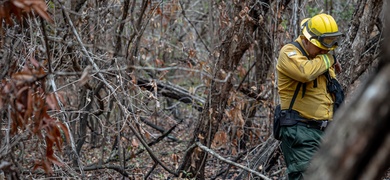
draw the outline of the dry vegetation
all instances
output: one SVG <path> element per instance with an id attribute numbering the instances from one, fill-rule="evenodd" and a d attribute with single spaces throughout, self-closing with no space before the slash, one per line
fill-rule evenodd
<path id="1" fill-rule="evenodd" d="M 184 1 L 180 0 L 158 1 L 154 0 L 124 1 L 110 0 L 99 1 L 87 0 L 53 1 L 35 0 L 0 0 L 1 40 L 1 92 L 0 107 L 1 117 L 0 172 L 7 178 L 35 179 L 48 178 L 80 179 L 85 178 L 112 179 L 126 178 L 133 179 L 163 179 L 194 176 L 186 171 L 178 171 L 185 160 L 185 153 L 194 145 L 190 143 L 202 111 L 215 111 L 203 109 L 208 100 L 208 95 L 214 90 L 209 88 L 213 82 L 232 82 L 233 87 L 227 98 L 227 108 L 219 110 L 224 114 L 209 148 L 198 145 L 195 151 L 209 152 L 205 174 L 206 179 L 233 179 L 239 176 L 254 178 L 254 174 L 246 174 L 234 163 L 238 163 L 272 179 L 279 179 L 285 176 L 283 161 L 278 149 L 278 144 L 270 135 L 272 110 L 277 97 L 275 96 L 274 61 L 281 45 L 293 39 L 298 20 L 290 19 L 290 14 L 299 12 L 288 2 L 257 1 L 253 4 L 243 1 L 244 8 L 235 14 L 232 2 L 218 1 Z M 222 53 L 228 53 L 226 49 L 219 49 L 225 41 L 225 35 L 238 19 L 252 21 L 261 26 L 251 35 L 250 44 L 233 72 L 222 72 L 218 79 L 214 74 L 222 67 L 215 67 Z M 309 1 L 310 7 L 320 7 L 317 1 Z M 253 8 L 260 12 L 256 18 L 252 19 Z M 335 9 L 340 8 L 341 4 L 336 4 Z M 232 42 L 239 38 L 233 36 Z M 266 50 L 264 44 L 269 46 Z"/>

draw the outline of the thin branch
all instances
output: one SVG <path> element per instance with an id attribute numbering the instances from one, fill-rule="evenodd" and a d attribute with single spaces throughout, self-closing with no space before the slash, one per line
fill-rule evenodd
<path id="1" fill-rule="evenodd" d="M 114 57 L 116 57 L 121 50 L 122 48 L 121 38 L 121 34 L 123 33 L 125 22 L 126 17 L 128 16 L 128 12 L 130 4 L 130 0 L 126 0 L 124 1 L 122 17 L 120 22 L 119 31 L 117 35 L 116 43 L 115 54 L 114 52 Z"/>
<path id="2" fill-rule="evenodd" d="M 140 117 L 140 120 L 146 124 L 147 125 L 159 131 L 164 134 L 160 136 L 155 140 L 147 144 L 150 146 L 154 145 L 155 144 L 165 138 L 166 136 L 173 141 L 180 141 L 180 140 L 174 137 L 167 136 L 178 126 L 176 125 L 178 125 L 183 122 L 183 119 L 178 122 L 178 123 L 173 126 L 168 130 L 164 130 L 164 129 L 148 121 L 144 118 Z"/>
<path id="3" fill-rule="evenodd" d="M 198 37 L 199 38 L 206 49 L 208 53 L 212 53 L 211 52 L 206 44 L 203 39 L 201 35 L 198 31 L 195 26 L 188 18 L 185 13 L 185 10 L 184 9 L 181 1 L 179 1 L 180 6 L 182 10 L 182 12 L 181 10 L 182 14 L 184 17 L 190 24 L 194 29 L 194 30 L 196 33 Z"/>
<path id="4" fill-rule="evenodd" d="M 143 16 L 144 16 L 149 3 L 149 0 L 143 0 L 140 14 L 138 19 L 136 25 L 133 24 L 134 28 L 134 32 L 133 33 L 130 37 L 130 39 L 127 44 L 126 50 L 126 54 L 125 58 L 130 60 L 130 62 L 133 62 L 133 55 L 135 55 L 135 53 L 132 55 L 129 54 L 129 50 L 130 46 L 133 42 L 135 37 L 137 42 L 135 43 L 134 44 L 138 46 L 139 43 L 137 43 L 142 35 L 146 27 L 146 23 L 147 25 L 152 17 L 153 16 L 148 17 L 144 26 L 141 25 L 144 18 Z M 155 9 L 157 9 L 156 7 Z M 153 11 L 155 11 L 154 9 Z M 162 1 L 161 2 L 162 4 Z"/>
<path id="5" fill-rule="evenodd" d="M 124 176 L 129 178 L 129 174 L 127 173 L 125 169 L 121 168 L 120 166 L 110 165 L 96 165 L 95 163 L 95 165 L 87 167 L 84 167 L 83 170 L 86 171 L 91 171 L 101 169 L 110 169 L 114 170 L 118 172 Z"/>
<path id="6" fill-rule="evenodd" d="M 179 175 L 175 172 L 171 170 L 162 163 L 156 156 L 152 151 L 148 145 L 143 139 L 134 126 L 130 123 L 128 123 L 130 128 L 133 132 L 137 138 L 141 143 L 147 151 L 152 159 L 157 163 L 161 165 L 163 168 L 164 169 L 170 173 L 176 176 L 178 176 Z"/>
<path id="7" fill-rule="evenodd" d="M 100 70 L 100 69 L 96 63 L 94 61 L 89 54 L 82 41 L 79 35 L 77 30 L 74 25 L 65 8 L 61 1 L 60 0 L 56 0 L 61 4 L 61 8 L 63 11 L 63 13 L 68 21 L 70 26 L 72 29 L 73 33 L 75 36 L 80 46 L 83 53 L 86 57 L 87 59 L 92 65 L 95 70 L 99 72 Z M 101 80 L 109 89 L 116 100 L 119 100 L 118 96 L 115 89 L 109 83 L 103 75 L 102 73 L 99 73 L 97 74 Z M 117 101 L 118 104 L 121 110 L 127 115 L 129 114 L 126 107 L 119 101 Z"/>
<path id="8" fill-rule="evenodd" d="M 239 85 L 236 89 L 236 91 L 239 91 L 241 88 L 245 80 L 248 76 L 250 71 L 252 70 L 255 65 L 256 65 L 257 61 L 255 61 L 248 70 L 244 76 L 239 84 Z"/>
<path id="9" fill-rule="evenodd" d="M 165 67 L 159 68 L 153 67 L 133 66 L 124 66 L 120 68 L 111 68 L 105 69 L 93 70 L 92 69 L 91 74 L 100 73 L 104 73 L 120 71 L 126 71 L 130 69 L 143 70 L 163 71 L 168 71 L 173 70 L 171 71 L 178 70 L 192 72 L 196 73 L 200 73 L 200 74 L 209 78 L 213 78 L 213 76 L 206 72 L 202 70 L 200 70 L 189 68 L 175 66 L 169 67 Z M 56 74 L 56 75 L 65 76 L 71 76 L 80 75 L 83 73 L 81 72 L 52 72 Z M 213 79 L 213 81 L 222 83 L 227 82 L 227 79 L 231 76 L 231 72 L 229 72 L 227 77 L 224 79 Z"/>
<path id="10" fill-rule="evenodd" d="M 10 154 L 13 147 L 17 145 L 21 142 L 27 140 L 31 135 L 30 131 L 24 131 L 23 133 L 15 135 L 12 139 L 7 139 L 6 145 L 2 146 L 0 149 L 0 159 L 4 159 L 6 156 Z M 8 136 L 9 138 L 9 135 Z"/>
<path id="11" fill-rule="evenodd" d="M 214 156 L 223 161 L 227 163 L 235 166 L 250 172 L 257 175 L 258 176 L 266 180 L 271 180 L 271 179 L 264 175 L 258 172 L 240 164 L 234 162 L 223 157 L 214 151 L 201 144 L 200 142 L 195 142 L 198 147 Z"/>
<path id="12" fill-rule="evenodd" d="M 46 48 L 46 52 L 48 64 L 49 73 L 50 75 L 53 71 L 52 70 L 52 63 L 50 53 L 50 48 L 48 42 L 48 37 L 46 32 L 45 23 L 44 25 L 44 20 L 40 15 L 40 19 L 42 31 L 44 38 L 44 43 Z"/>
<path id="13" fill-rule="evenodd" d="M 158 163 L 154 163 L 153 167 L 151 168 L 145 176 L 144 179 L 148 179 L 148 178 L 152 172 L 153 172 L 156 167 L 157 167 Z"/>

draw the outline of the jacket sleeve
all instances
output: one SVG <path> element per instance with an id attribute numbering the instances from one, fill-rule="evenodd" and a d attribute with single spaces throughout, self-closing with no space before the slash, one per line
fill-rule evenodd
<path id="1" fill-rule="evenodd" d="M 332 66 L 329 70 L 329 73 L 331 77 L 337 79 L 335 71 L 333 67 Z"/>
<path id="2" fill-rule="evenodd" d="M 297 81 L 303 82 L 307 82 L 312 81 L 322 74 L 327 70 L 334 64 L 334 60 L 333 56 L 329 54 L 325 54 L 317 55 L 314 59 L 308 60 L 308 58 L 301 53 L 295 46 L 291 44 L 287 44 L 280 51 L 278 60 L 277 65 L 277 70 L 286 75 L 292 78 Z"/>

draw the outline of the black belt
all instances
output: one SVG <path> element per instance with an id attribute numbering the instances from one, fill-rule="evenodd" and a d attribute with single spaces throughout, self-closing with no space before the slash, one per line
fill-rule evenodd
<path id="1" fill-rule="evenodd" d="M 311 120 L 307 121 L 298 121 L 297 125 L 305 126 L 309 128 L 312 128 L 317 129 L 323 131 L 329 126 L 330 122 L 331 121 L 325 120 Z"/>
<path id="2" fill-rule="evenodd" d="M 280 122 L 281 126 L 287 126 L 296 125 L 294 124 L 305 126 L 309 128 L 312 128 L 324 131 L 331 121 L 327 120 L 320 120 L 308 119 L 301 116 L 298 111 L 292 110 L 282 110 L 281 113 L 281 117 Z"/>

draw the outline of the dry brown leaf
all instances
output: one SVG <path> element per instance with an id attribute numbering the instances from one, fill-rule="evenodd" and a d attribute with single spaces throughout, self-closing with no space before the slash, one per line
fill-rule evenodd
<path id="1" fill-rule="evenodd" d="M 48 105 L 49 109 L 54 110 L 58 110 L 60 109 L 56 98 L 55 95 L 56 94 L 51 93 L 47 95 L 46 98 L 46 104 Z"/>
<path id="2" fill-rule="evenodd" d="M 238 121 L 237 125 L 238 123 L 238 127 L 239 125 L 240 127 L 244 126 L 245 122 L 244 118 L 243 118 L 241 110 L 237 110 L 236 116 Z"/>
<path id="3" fill-rule="evenodd" d="M 12 79 L 16 80 L 17 82 L 18 80 L 18 84 L 16 85 L 21 85 L 19 84 L 26 82 L 32 82 L 36 80 L 34 79 L 36 79 L 34 75 L 29 72 L 17 72 L 19 73 L 14 73 L 16 74 L 12 75 Z"/>
<path id="4" fill-rule="evenodd" d="M 45 3 L 44 5 L 41 4 L 32 4 L 32 6 L 31 6 L 34 11 L 36 12 L 43 18 L 47 21 L 51 23 L 54 23 L 53 19 L 50 17 L 46 11 L 47 8 Z"/>
<path id="5" fill-rule="evenodd" d="M 179 159 L 178 155 L 174 154 L 173 155 L 172 153 L 171 158 L 174 163 L 178 163 L 178 159 Z"/>
<path id="6" fill-rule="evenodd" d="M 52 174 L 53 172 L 53 170 L 50 163 L 46 158 L 43 162 L 42 166 L 45 172 L 49 174 Z"/>
<path id="7" fill-rule="evenodd" d="M 11 19 L 11 12 L 10 14 L 11 9 L 10 4 L 9 2 L 6 2 L 2 4 L 0 10 L 0 17 L 2 21 L 4 19 L 7 24 L 12 25 L 13 25 L 13 23 Z"/>
<path id="8" fill-rule="evenodd" d="M 57 123 L 57 124 L 62 130 L 62 131 L 65 135 L 67 142 L 70 142 L 70 137 L 68 131 L 69 133 L 67 126 L 65 124 L 61 123 Z"/>
<path id="9" fill-rule="evenodd" d="M 144 134 L 145 138 L 145 139 L 149 140 L 151 137 L 150 133 L 146 131 Z"/>
<path id="10" fill-rule="evenodd" d="M 155 61 L 156 66 L 159 67 L 163 66 L 164 65 L 164 61 L 161 59 L 156 58 Z"/>
<path id="11" fill-rule="evenodd" d="M 231 151 L 231 153 L 233 156 L 237 155 L 237 150 L 234 146 Z"/>
<path id="12" fill-rule="evenodd" d="M 221 142 L 226 143 L 227 143 L 227 139 L 228 141 L 227 137 L 227 133 L 225 131 L 221 131 L 220 134 L 220 136 Z"/>
<path id="13" fill-rule="evenodd" d="M 16 16 L 17 19 L 20 23 L 22 20 L 22 18 L 23 14 L 22 9 L 15 7 L 15 5 L 11 4 L 10 5 L 10 9 L 11 15 L 12 13 L 15 17 Z"/>
<path id="14" fill-rule="evenodd" d="M 242 78 L 243 77 L 246 75 L 246 69 L 242 66 L 241 65 L 237 67 L 238 72 L 239 70 L 239 74 Z"/>
<path id="15" fill-rule="evenodd" d="M 131 81 L 133 84 L 137 84 L 137 79 L 135 75 L 133 74 L 131 74 L 130 77 L 131 77 Z"/>
<path id="16" fill-rule="evenodd" d="M 39 62 L 34 58 L 32 57 L 30 57 L 30 61 L 33 66 L 37 68 L 41 67 L 40 66 Z"/>
<path id="17" fill-rule="evenodd" d="M 188 53 L 188 57 L 191 58 L 195 58 L 196 56 L 196 50 L 192 49 L 190 49 Z"/>
<path id="18" fill-rule="evenodd" d="M 8 0 L 10 1 L 3 2 L 0 6 L 0 22 L 5 21 L 7 25 L 8 24 L 12 26 L 13 22 L 11 17 L 14 16 L 20 21 L 22 20 L 22 16 L 27 16 L 27 14 L 31 13 L 32 10 L 47 21 L 51 23 L 55 23 L 51 17 L 47 12 L 47 6 L 45 1 L 43 0 Z M 0 28 L 2 28 L 1 23 L 0 24 Z"/>
<path id="19" fill-rule="evenodd" d="M 231 119 L 231 109 L 230 111 L 226 109 L 225 110 L 225 114 L 227 117 L 227 118 Z"/>
<path id="20" fill-rule="evenodd" d="M 200 133 L 198 136 L 199 139 L 204 140 L 204 135 L 203 137 Z"/>
<path id="21" fill-rule="evenodd" d="M 224 145 L 227 143 L 227 135 L 225 131 L 218 131 L 215 136 L 213 142 L 212 146 L 214 147 L 212 148 L 216 148 Z"/>
<path id="22" fill-rule="evenodd" d="M 54 140 L 56 144 L 57 147 L 61 147 L 62 145 L 62 139 L 60 131 L 58 127 L 56 126 L 52 126 L 52 128 L 50 129 L 52 129 L 50 133 L 51 133 L 51 135 L 55 138 Z M 60 148 L 58 148 L 59 152 L 62 152 L 62 149 Z"/>
<path id="23" fill-rule="evenodd" d="M 240 130 L 237 130 L 236 135 L 237 138 L 241 138 L 243 136 L 244 132 L 241 128 Z"/>
<path id="24" fill-rule="evenodd" d="M 138 148 L 139 146 L 139 144 L 137 140 L 136 139 L 132 139 L 132 145 L 134 148 Z"/>
<path id="25" fill-rule="evenodd" d="M 22 9 L 26 8 L 26 6 L 22 0 L 11 0 L 12 4 L 16 6 L 18 8 Z"/>
<path id="26" fill-rule="evenodd" d="M 58 160 L 56 157 L 52 156 L 49 157 L 48 155 L 48 159 L 49 159 L 51 163 L 56 164 L 58 166 L 63 166 L 64 164 L 59 161 Z"/>
<path id="27" fill-rule="evenodd" d="M 82 74 L 82 75 L 78 81 L 78 85 L 81 86 L 85 85 L 90 79 L 91 75 L 90 77 L 90 74 L 92 70 L 92 66 L 87 66 L 84 70 Z"/>

